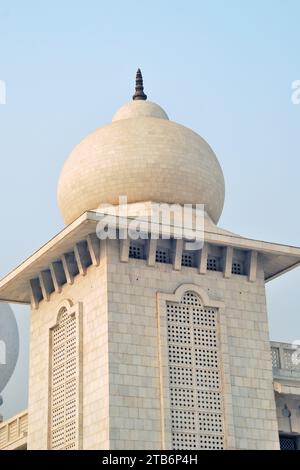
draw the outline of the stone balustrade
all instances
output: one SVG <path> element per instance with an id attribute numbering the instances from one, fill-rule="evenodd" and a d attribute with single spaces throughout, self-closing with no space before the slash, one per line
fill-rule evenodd
<path id="1" fill-rule="evenodd" d="M 0 424 L 0 450 L 10 450 L 22 448 L 26 448 L 27 435 L 28 419 L 28 414 L 27 410 L 26 410 L 6 421 Z"/>

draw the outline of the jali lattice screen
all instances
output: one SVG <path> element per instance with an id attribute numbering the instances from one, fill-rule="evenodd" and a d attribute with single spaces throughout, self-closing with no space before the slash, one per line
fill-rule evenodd
<path id="1" fill-rule="evenodd" d="M 199 297 L 192 292 L 187 292 L 183 297 L 180 303 L 174 302 L 167 302 L 168 355 L 169 366 L 170 396 L 172 439 L 172 445 L 174 449 L 223 449 L 224 443 L 223 406 L 222 402 L 220 372 L 219 345 L 217 327 L 217 309 L 202 306 Z"/>
<path id="2" fill-rule="evenodd" d="M 49 445 L 51 449 L 56 449 L 75 450 L 80 448 L 80 337 L 80 322 L 79 309 L 77 305 L 77 308 L 72 308 L 62 307 L 59 312 L 56 325 L 50 331 L 50 424 Z"/>

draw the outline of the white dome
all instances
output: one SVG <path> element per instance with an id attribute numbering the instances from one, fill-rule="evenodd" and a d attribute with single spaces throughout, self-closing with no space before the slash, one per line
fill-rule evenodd
<path id="1" fill-rule="evenodd" d="M 126 104 L 120 108 L 115 114 L 112 120 L 113 122 L 119 120 L 124 119 L 144 117 L 150 117 L 164 119 L 169 119 L 167 115 L 163 109 L 158 105 L 150 101 L 138 100 L 136 101 L 132 101 Z"/>
<path id="2" fill-rule="evenodd" d="M 225 187 L 222 171 L 215 154 L 205 140 L 188 128 L 168 120 L 166 113 L 155 103 L 144 101 L 132 101 L 119 109 L 115 115 L 112 123 L 96 130 L 80 142 L 71 153 L 62 170 L 58 186 L 58 203 L 65 223 L 69 224 L 86 211 L 95 209 L 101 204 L 107 203 L 115 205 L 119 203 L 119 196 L 127 196 L 128 203 L 146 201 L 189 204 L 204 204 L 206 211 L 216 224 L 223 209 Z"/>

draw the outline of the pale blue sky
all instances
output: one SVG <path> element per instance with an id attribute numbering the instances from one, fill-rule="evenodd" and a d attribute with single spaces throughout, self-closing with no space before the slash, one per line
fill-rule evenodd
<path id="1" fill-rule="evenodd" d="M 300 105 L 291 104 L 291 82 L 300 78 L 299 48 L 300 44 L 300 3 L 296 0 L 247 0 L 123 1 L 76 1 L 0 0 L 0 80 L 5 80 L 7 88 L 7 105 L 0 105 L 0 147 L 1 169 L 0 202 L 2 226 L 0 233 L 0 276 L 4 275 L 61 229 L 63 225 L 56 203 L 56 184 L 61 167 L 71 149 L 90 131 L 109 122 L 116 109 L 131 98 L 135 73 L 138 66 L 142 67 L 147 97 L 163 106 L 172 119 L 192 128 L 206 139 L 215 150 L 223 169 L 226 182 L 226 202 L 220 225 L 232 231 L 258 239 L 300 245 L 299 184 Z M 271 339 L 292 341 L 300 338 L 300 301 L 299 297 L 300 273 L 300 268 L 271 283 L 267 289 Z M 28 316 L 26 307 L 13 307 L 20 325 L 21 341 L 21 355 L 15 375 L 3 394 L 6 402 L 2 412 L 8 416 L 26 407 L 27 371 Z"/>

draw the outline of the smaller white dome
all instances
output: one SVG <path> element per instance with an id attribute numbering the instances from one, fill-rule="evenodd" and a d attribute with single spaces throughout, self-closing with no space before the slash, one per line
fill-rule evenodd
<path id="1" fill-rule="evenodd" d="M 155 103 L 150 101 L 140 100 L 136 100 L 129 102 L 124 105 L 120 108 L 118 110 L 115 114 L 112 120 L 113 122 L 118 120 L 136 118 L 145 117 L 149 117 L 162 119 L 169 120 L 168 116 L 164 110 L 160 106 Z"/>

